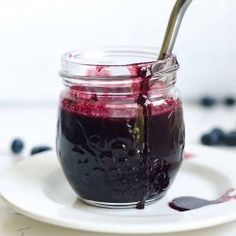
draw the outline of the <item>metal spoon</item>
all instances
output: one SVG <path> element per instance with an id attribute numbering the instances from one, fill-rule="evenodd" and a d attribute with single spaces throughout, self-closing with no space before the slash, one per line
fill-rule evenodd
<path id="1" fill-rule="evenodd" d="M 166 55 L 170 55 L 171 54 L 177 37 L 182 20 L 187 9 L 190 4 L 191 4 L 192 0 L 177 0 L 175 4 L 171 14 L 169 20 L 165 35 L 160 52 L 158 59 L 158 60 L 162 60 L 165 59 Z"/>

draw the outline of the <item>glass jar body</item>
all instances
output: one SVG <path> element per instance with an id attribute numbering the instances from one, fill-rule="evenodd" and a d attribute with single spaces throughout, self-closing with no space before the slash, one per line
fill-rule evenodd
<path id="1" fill-rule="evenodd" d="M 162 79 L 154 80 L 155 75 L 147 72 L 150 67 L 150 63 L 141 65 L 142 75 L 113 77 L 108 67 L 97 69 L 87 77 L 82 79 L 77 79 L 76 84 L 71 85 L 61 92 L 59 114 L 57 130 L 57 151 L 60 162 L 66 177 L 73 188 L 81 199 L 91 204 L 106 207 L 128 207 L 137 206 L 142 207 L 146 203 L 154 201 L 164 196 L 174 179 L 181 164 L 184 145 L 184 126 L 182 106 L 178 91 L 174 84 L 176 73 L 172 71 L 164 75 Z M 142 84 L 144 80 L 148 83 L 148 89 Z M 110 81 L 104 82 L 104 77 Z"/>

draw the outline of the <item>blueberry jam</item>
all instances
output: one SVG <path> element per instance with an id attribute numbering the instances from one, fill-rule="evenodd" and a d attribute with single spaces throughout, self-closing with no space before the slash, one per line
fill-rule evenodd
<path id="1" fill-rule="evenodd" d="M 168 96 L 156 103 L 150 98 L 150 80 L 152 75 L 148 66 L 142 65 L 130 68 L 137 78 L 133 78 L 132 89 L 132 94 L 125 95 L 126 88 L 121 86 L 120 88 L 110 86 L 106 89 L 100 89 L 97 85 L 92 88 L 86 85 L 72 86 L 62 93 L 59 113 L 57 139 L 57 152 L 65 175 L 72 187 L 81 199 L 96 205 L 125 206 L 135 206 L 139 209 L 143 209 L 146 203 L 156 200 L 164 196 L 174 179 L 181 164 L 184 146 L 184 127 L 182 106 L 179 98 Z M 106 67 L 96 69 L 96 73 L 89 71 L 89 76 L 111 76 Z M 114 91 L 119 91 L 119 96 L 111 95 Z M 162 86 L 160 81 L 158 87 Z"/>
<path id="2" fill-rule="evenodd" d="M 227 190 L 226 193 L 224 195 L 219 198 L 215 200 L 208 200 L 200 198 L 188 196 L 184 197 L 179 197 L 172 200 L 169 204 L 170 207 L 175 210 L 180 211 L 187 211 L 196 209 L 211 205 L 218 204 L 226 202 L 233 200 L 236 200 L 236 189 L 232 189 L 234 188 Z"/>

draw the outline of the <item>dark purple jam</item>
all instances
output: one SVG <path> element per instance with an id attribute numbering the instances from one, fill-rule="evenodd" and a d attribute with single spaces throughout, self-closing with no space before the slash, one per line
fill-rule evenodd
<path id="1" fill-rule="evenodd" d="M 80 198 L 100 203 L 120 204 L 124 203 L 137 204 L 137 209 L 143 209 L 147 200 L 155 200 L 163 197 L 173 181 L 182 161 L 182 157 L 184 145 L 184 128 L 182 106 L 178 98 L 168 97 L 159 104 L 154 104 L 149 98 L 149 81 L 150 75 L 146 67 L 131 67 L 132 71 L 139 75 L 132 85 L 133 95 L 125 97 L 120 96 L 116 97 L 109 95 L 116 88 L 110 87 L 108 91 L 103 90 L 104 96 L 97 95 L 97 88 L 93 90 L 87 87 L 75 86 L 66 91 L 62 94 L 59 114 L 57 140 L 57 151 L 64 172 L 69 182 Z M 96 73 L 102 74 L 107 72 L 99 68 Z"/>
<path id="2" fill-rule="evenodd" d="M 208 200 L 200 198 L 189 196 L 185 196 L 176 198 L 172 200 L 169 204 L 170 207 L 175 210 L 180 211 L 186 211 L 193 210 L 211 205 L 218 204 L 230 201 L 236 199 L 236 190 L 232 188 L 227 191 L 226 192 L 224 195 L 219 198 L 215 200 Z"/>
<path id="3" fill-rule="evenodd" d="M 143 200 L 144 195 L 147 195 L 145 200 L 152 199 L 156 199 L 162 197 L 172 182 L 181 163 L 184 144 L 184 133 L 182 109 L 178 103 L 173 101 L 172 105 L 167 104 L 149 118 L 148 134 L 149 152 L 148 157 L 142 155 L 142 143 L 136 142 L 135 131 L 137 118 L 133 117 L 121 117 L 115 118 L 103 116 L 98 117 L 94 115 L 90 116 L 81 111 L 78 104 L 78 110 L 74 103 L 65 98 L 62 102 L 62 106 L 60 110 L 58 126 L 57 148 L 61 164 L 65 174 L 71 185 L 80 197 L 85 199 L 99 202 L 116 203 L 138 202 Z M 99 105 L 93 108 L 100 109 Z M 92 114 L 96 111 L 92 109 Z"/>

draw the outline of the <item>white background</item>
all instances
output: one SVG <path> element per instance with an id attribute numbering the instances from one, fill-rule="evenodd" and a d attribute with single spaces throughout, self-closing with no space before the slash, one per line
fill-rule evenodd
<path id="1" fill-rule="evenodd" d="M 61 87 L 61 81 L 58 75 L 61 54 L 72 49 L 81 49 L 98 46 L 119 45 L 131 45 L 160 46 L 171 9 L 175 1 L 170 0 L 48 0 L 0 0 L 0 103 L 27 101 L 56 101 Z M 181 67 L 178 84 L 185 99 L 192 99 L 205 94 L 213 94 L 221 97 L 227 94 L 235 94 L 236 84 L 236 26 L 236 0 L 193 0 L 184 20 L 176 46 L 175 51 L 178 56 Z"/>

